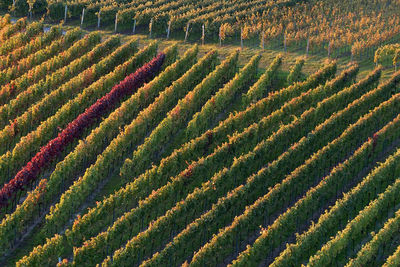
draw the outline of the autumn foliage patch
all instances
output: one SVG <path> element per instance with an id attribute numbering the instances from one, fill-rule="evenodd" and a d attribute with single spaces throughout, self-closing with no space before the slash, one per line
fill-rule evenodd
<path id="1" fill-rule="evenodd" d="M 132 74 L 128 76 L 121 82 L 112 88 L 110 92 L 98 100 L 83 113 L 78 116 L 75 120 L 68 124 L 66 128 L 55 138 L 46 145 L 42 147 L 40 151 L 28 162 L 26 166 L 22 168 L 10 182 L 4 185 L 0 192 L 0 206 L 7 206 L 10 199 L 14 197 L 18 191 L 22 190 L 33 181 L 37 178 L 39 174 L 46 165 L 60 154 L 67 145 L 71 143 L 74 139 L 79 138 L 83 131 L 88 127 L 96 120 L 112 109 L 122 98 L 133 93 L 145 83 L 151 80 L 160 71 L 165 58 L 165 53 L 160 53 L 159 55 Z"/>

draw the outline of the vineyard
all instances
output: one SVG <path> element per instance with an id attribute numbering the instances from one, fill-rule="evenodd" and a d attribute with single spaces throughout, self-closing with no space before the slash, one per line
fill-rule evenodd
<path id="1" fill-rule="evenodd" d="M 363 0 L 356 0 L 343 7 L 338 1 L 250 0 L 202 1 L 180 0 L 135 1 L 115 0 L 35 0 L 5 0 L 0 3 L 0 8 L 16 14 L 44 19 L 12 19 L 9 14 L 0 16 L 0 266 L 355 266 L 400 266 L 400 72 L 399 19 L 400 1 L 375 0 L 362 10 Z M 304 55 L 288 61 L 287 53 L 278 53 L 267 60 L 262 52 L 244 56 L 245 50 L 235 49 L 224 55 L 217 47 L 232 38 L 239 33 L 240 46 L 255 39 L 258 46 L 280 47 L 281 52 L 302 50 Z M 134 35 L 106 34 L 96 29 L 108 26 L 117 32 L 143 32 L 153 38 L 142 39 Z M 317 62 L 316 70 L 306 71 L 312 53 L 329 57 Z M 207 37 L 218 44 L 213 49 L 201 49 L 201 45 L 188 42 L 204 42 Z M 169 37 L 184 38 L 185 42 L 169 44 L 153 37 Z M 371 57 L 376 64 L 366 70 L 360 63 L 364 57 Z M 81 27 L 63 25 L 75 20 Z M 347 64 L 338 59 L 344 56 L 352 60 Z M 340 30 L 350 25 L 348 32 Z"/>
<path id="2" fill-rule="evenodd" d="M 311 0 L 307 1 L 295 0 L 167 0 L 137 0 L 133 1 L 123 0 L 1 0 L 0 9 L 18 16 L 43 17 L 50 22 L 79 24 L 82 28 L 95 29 L 111 29 L 115 32 L 148 34 L 150 37 L 175 38 L 191 41 L 229 43 L 237 39 L 242 44 L 255 45 L 264 48 L 279 48 L 283 50 L 302 51 L 307 54 L 323 54 L 329 57 L 349 57 L 360 60 L 372 58 L 375 50 L 380 46 L 399 41 L 400 27 L 400 19 L 398 15 L 400 4 L 399 0 L 358 0 L 350 1 L 345 4 L 334 0 Z"/>

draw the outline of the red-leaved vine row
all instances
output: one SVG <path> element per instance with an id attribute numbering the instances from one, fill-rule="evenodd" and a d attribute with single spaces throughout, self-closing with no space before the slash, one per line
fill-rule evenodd
<path id="1" fill-rule="evenodd" d="M 4 185 L 0 192 L 0 207 L 7 206 L 9 200 L 13 198 L 19 190 L 21 190 L 35 179 L 45 166 L 49 162 L 59 155 L 67 145 L 80 136 L 85 129 L 87 127 L 98 118 L 104 115 L 104 113 L 112 109 L 117 102 L 123 97 L 133 93 L 145 83 L 150 81 L 160 71 L 165 58 L 165 53 L 159 53 L 156 57 L 133 73 L 128 76 L 121 82 L 113 87 L 109 93 L 97 100 L 98 101 L 88 108 L 66 127 L 57 137 L 52 140 L 37 153 L 26 166 L 22 168 L 10 182 Z"/>

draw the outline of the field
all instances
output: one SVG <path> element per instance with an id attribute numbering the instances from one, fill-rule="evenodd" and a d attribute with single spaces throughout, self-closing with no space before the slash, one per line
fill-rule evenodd
<path id="1" fill-rule="evenodd" d="M 0 3 L 0 211 L 0 266 L 302 266 L 400 266 L 400 72 L 399 19 L 400 1 L 376 0 L 366 5 L 365 1 L 357 0 L 342 6 L 335 1 L 210 1 L 172 0 L 142 1 L 106 0 L 44 1 L 7 0 Z"/>

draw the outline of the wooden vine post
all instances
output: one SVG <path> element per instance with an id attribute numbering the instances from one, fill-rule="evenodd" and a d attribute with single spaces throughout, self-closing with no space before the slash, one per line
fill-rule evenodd
<path id="1" fill-rule="evenodd" d="M 165 38 L 169 39 L 171 26 L 171 19 L 168 23 L 167 33 L 167 37 Z"/>
<path id="2" fill-rule="evenodd" d="M 85 12 L 85 8 L 83 8 L 81 18 L 81 28 L 83 25 Z"/>
<path id="3" fill-rule="evenodd" d="M 153 22 L 153 17 L 150 21 L 149 28 L 149 38 L 153 37 L 152 36 L 152 32 Z"/>
<path id="4" fill-rule="evenodd" d="M 99 29 L 100 28 L 101 16 L 101 11 L 100 9 L 98 13 L 98 17 L 97 28 Z"/>
<path id="5" fill-rule="evenodd" d="M 240 35 L 241 49 L 243 49 L 243 28 L 241 27 L 240 31 Z"/>
<path id="6" fill-rule="evenodd" d="M 133 30 L 132 28 L 132 33 L 135 34 L 136 28 L 136 19 L 134 19 Z"/>
<path id="7" fill-rule="evenodd" d="M 284 37 L 284 51 L 286 54 L 287 50 L 287 36 L 285 32 Z"/>
<path id="8" fill-rule="evenodd" d="M 353 60 L 353 51 L 351 51 L 351 63 Z"/>
<path id="9" fill-rule="evenodd" d="M 114 32 L 116 33 L 117 32 L 118 18 L 118 13 L 117 11 L 115 18 L 115 27 Z"/>
<path id="10" fill-rule="evenodd" d="M 261 44 L 262 50 L 265 50 L 265 33 L 263 30 L 261 40 Z"/>
<path id="11" fill-rule="evenodd" d="M 331 40 L 328 45 L 328 58 L 330 58 L 331 50 Z"/>
<path id="12" fill-rule="evenodd" d="M 67 5 L 65 5 L 64 16 L 64 25 L 66 23 L 67 17 L 67 9 L 68 9 Z"/>
<path id="13" fill-rule="evenodd" d="M 15 8 L 15 0 L 13 0 L 12 9 L 12 10 L 14 13 L 15 16 L 15 11 L 16 13 Z M 6 211 L 7 213 L 7 209 L 6 207 Z"/>
<path id="14" fill-rule="evenodd" d="M 190 22 L 188 22 L 186 27 L 185 38 L 184 42 L 186 43 L 187 41 L 188 35 L 190 24 Z"/>
<path id="15" fill-rule="evenodd" d="M 206 44 L 205 43 L 205 26 L 206 25 L 202 24 L 202 39 L 201 37 L 202 41 L 202 45 Z"/>
<path id="16" fill-rule="evenodd" d="M 222 46 L 222 41 L 221 37 L 222 25 L 221 25 L 219 29 L 219 45 Z"/>

